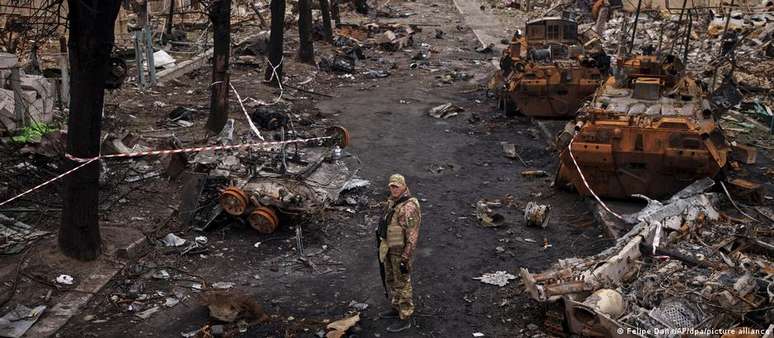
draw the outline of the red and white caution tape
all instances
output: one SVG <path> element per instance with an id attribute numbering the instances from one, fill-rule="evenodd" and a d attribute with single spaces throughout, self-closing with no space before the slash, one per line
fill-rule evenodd
<path id="1" fill-rule="evenodd" d="M 0 203 L 0 207 L 30 193 L 49 184 L 62 178 L 78 170 L 92 162 L 93 162 L 99 158 L 95 158 L 88 160 L 81 164 L 55 177 L 32 188 L 18 195 Z"/>
<path id="2" fill-rule="evenodd" d="M 69 154 L 64 155 L 69 159 L 78 162 L 84 162 L 96 159 L 117 158 L 125 158 L 154 155 L 160 155 L 180 153 L 185 153 L 198 152 L 212 150 L 224 150 L 254 147 L 265 147 L 276 146 L 286 144 L 299 143 L 303 143 L 328 139 L 333 138 L 330 136 L 324 136 L 322 137 L 318 137 L 303 139 L 298 139 L 283 141 L 264 142 L 233 145 L 225 145 L 201 147 L 188 148 L 164 150 L 158 150 L 139 152 L 102 155 L 91 158 L 83 158 L 75 157 Z"/>
<path id="3" fill-rule="evenodd" d="M 66 176 L 99 159 L 112 158 L 126 158 L 152 155 L 156 155 L 197 152 L 211 150 L 223 150 L 253 147 L 267 147 L 285 144 L 313 142 L 333 138 L 330 136 L 317 137 L 304 139 L 297 139 L 284 141 L 266 142 L 231 145 L 212 146 L 204 147 L 189 148 L 166 150 L 160 150 L 140 152 L 103 155 L 90 158 L 81 158 L 73 156 L 69 154 L 64 155 L 70 160 L 82 163 L 77 166 L 22 193 L 7 200 L 0 202 L 0 206 L 7 204 Z"/>

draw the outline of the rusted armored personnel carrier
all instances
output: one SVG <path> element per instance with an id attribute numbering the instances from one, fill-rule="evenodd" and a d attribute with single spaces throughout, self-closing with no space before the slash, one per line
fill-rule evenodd
<path id="1" fill-rule="evenodd" d="M 575 121 L 569 124 L 559 138 L 558 143 L 562 150 L 556 184 L 561 187 L 571 185 L 581 194 L 588 195 L 589 191 L 584 182 L 599 196 L 613 198 L 627 198 L 634 194 L 642 194 L 656 199 L 670 196 L 699 178 L 716 176 L 725 165 L 730 149 L 716 124 L 706 95 L 693 79 L 685 74 L 684 67 L 679 59 L 669 56 L 660 59 L 655 56 L 637 56 L 619 60 L 618 72 L 601 86 L 590 103 L 581 109 Z"/>
<path id="2" fill-rule="evenodd" d="M 491 79 L 489 86 L 497 95 L 499 108 L 509 115 L 518 113 L 537 118 L 552 118 L 557 119 L 574 117 L 577 111 L 585 100 L 591 96 L 607 75 L 607 68 L 610 59 L 602 52 L 587 55 L 578 39 L 577 22 L 557 17 L 548 17 L 529 21 L 526 25 L 526 35 L 516 32 L 500 60 L 500 68 Z"/>

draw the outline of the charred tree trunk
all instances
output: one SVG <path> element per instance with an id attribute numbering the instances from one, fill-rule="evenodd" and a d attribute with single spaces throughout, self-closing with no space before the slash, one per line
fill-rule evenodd
<path id="1" fill-rule="evenodd" d="M 354 0 L 355 10 L 358 13 L 365 15 L 367 15 L 369 10 L 368 5 L 366 0 Z"/>
<path id="2" fill-rule="evenodd" d="M 227 122 L 228 112 L 229 72 L 230 25 L 231 0 L 217 0 L 212 5 L 210 12 L 210 18 L 213 28 L 213 64 L 210 107 L 210 114 L 207 122 L 206 127 L 211 133 L 216 133 L 220 132 Z"/>
<path id="3" fill-rule="evenodd" d="M 121 0 L 68 0 L 69 34 L 70 94 L 67 146 L 67 152 L 76 157 L 87 158 L 99 155 L 101 122 L 103 106 L 105 83 L 109 67 L 109 59 L 114 42 L 114 25 L 121 4 Z M 95 260 L 101 253 L 101 242 L 98 218 L 99 161 L 94 161 L 64 178 L 63 205 L 62 219 L 57 242 L 63 254 L 81 260 Z M 67 161 L 68 170 L 77 164 L 72 161 Z"/>
<path id="4" fill-rule="evenodd" d="M 307 63 L 314 63 L 314 50 L 312 36 L 311 32 L 312 28 L 312 15 L 311 0 L 299 0 L 298 4 L 299 12 L 299 19 L 298 24 L 300 45 L 298 53 L 299 61 Z"/>
<path id="5" fill-rule="evenodd" d="M 285 4 L 285 0 L 272 0 L 270 5 L 271 17 L 271 29 L 270 36 L 269 59 L 270 63 L 267 67 L 265 74 L 265 80 L 270 82 L 274 85 L 278 85 L 282 80 L 282 58 L 283 54 L 284 32 Z M 276 68 L 276 76 L 274 76 L 274 72 L 272 65 Z"/>
<path id="6" fill-rule="evenodd" d="M 168 37 L 171 36 L 172 32 L 174 15 L 175 4 L 175 0 L 170 0 L 170 5 L 165 29 L 165 33 Z"/>
<path id="7" fill-rule="evenodd" d="M 330 8 L 328 0 L 320 0 L 320 9 L 322 16 L 324 36 L 325 40 L 329 42 L 333 42 L 333 36 L 331 22 Z"/>
<path id="8" fill-rule="evenodd" d="M 331 3 L 331 11 L 335 24 L 337 25 L 341 24 L 340 12 L 339 7 L 339 0 L 332 0 Z"/>

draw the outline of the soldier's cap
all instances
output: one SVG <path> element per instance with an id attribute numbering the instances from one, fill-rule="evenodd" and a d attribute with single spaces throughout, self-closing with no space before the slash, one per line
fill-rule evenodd
<path id="1" fill-rule="evenodd" d="M 406 185 L 405 179 L 403 175 L 398 174 L 394 174 L 390 176 L 388 186 L 405 187 Z"/>

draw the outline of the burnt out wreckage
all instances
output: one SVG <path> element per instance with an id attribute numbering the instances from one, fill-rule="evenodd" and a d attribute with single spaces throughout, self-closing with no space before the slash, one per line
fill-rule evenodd
<path id="1" fill-rule="evenodd" d="M 635 193 L 658 199 L 667 197 L 698 179 L 716 176 L 726 164 L 730 149 L 714 119 L 712 105 L 698 83 L 685 73 L 683 64 L 677 57 L 642 55 L 618 60 L 616 75 L 610 77 L 597 91 L 590 103 L 581 108 L 574 122 L 568 124 L 558 139 L 558 146 L 562 149 L 556 183 L 559 187 L 572 186 L 581 194 L 590 195 L 589 187 L 599 196 L 611 198 L 628 198 Z"/>
<path id="2" fill-rule="evenodd" d="M 530 21 L 526 25 L 526 35 L 522 36 L 520 30 L 515 33 L 500 60 L 500 68 L 491 79 L 488 87 L 496 94 L 499 108 L 508 115 L 521 114 L 537 118 L 559 119 L 573 117 L 586 99 L 592 94 L 607 75 L 609 59 L 602 50 L 594 52 L 585 51 L 578 38 L 576 21 L 555 17 L 546 17 Z"/>

